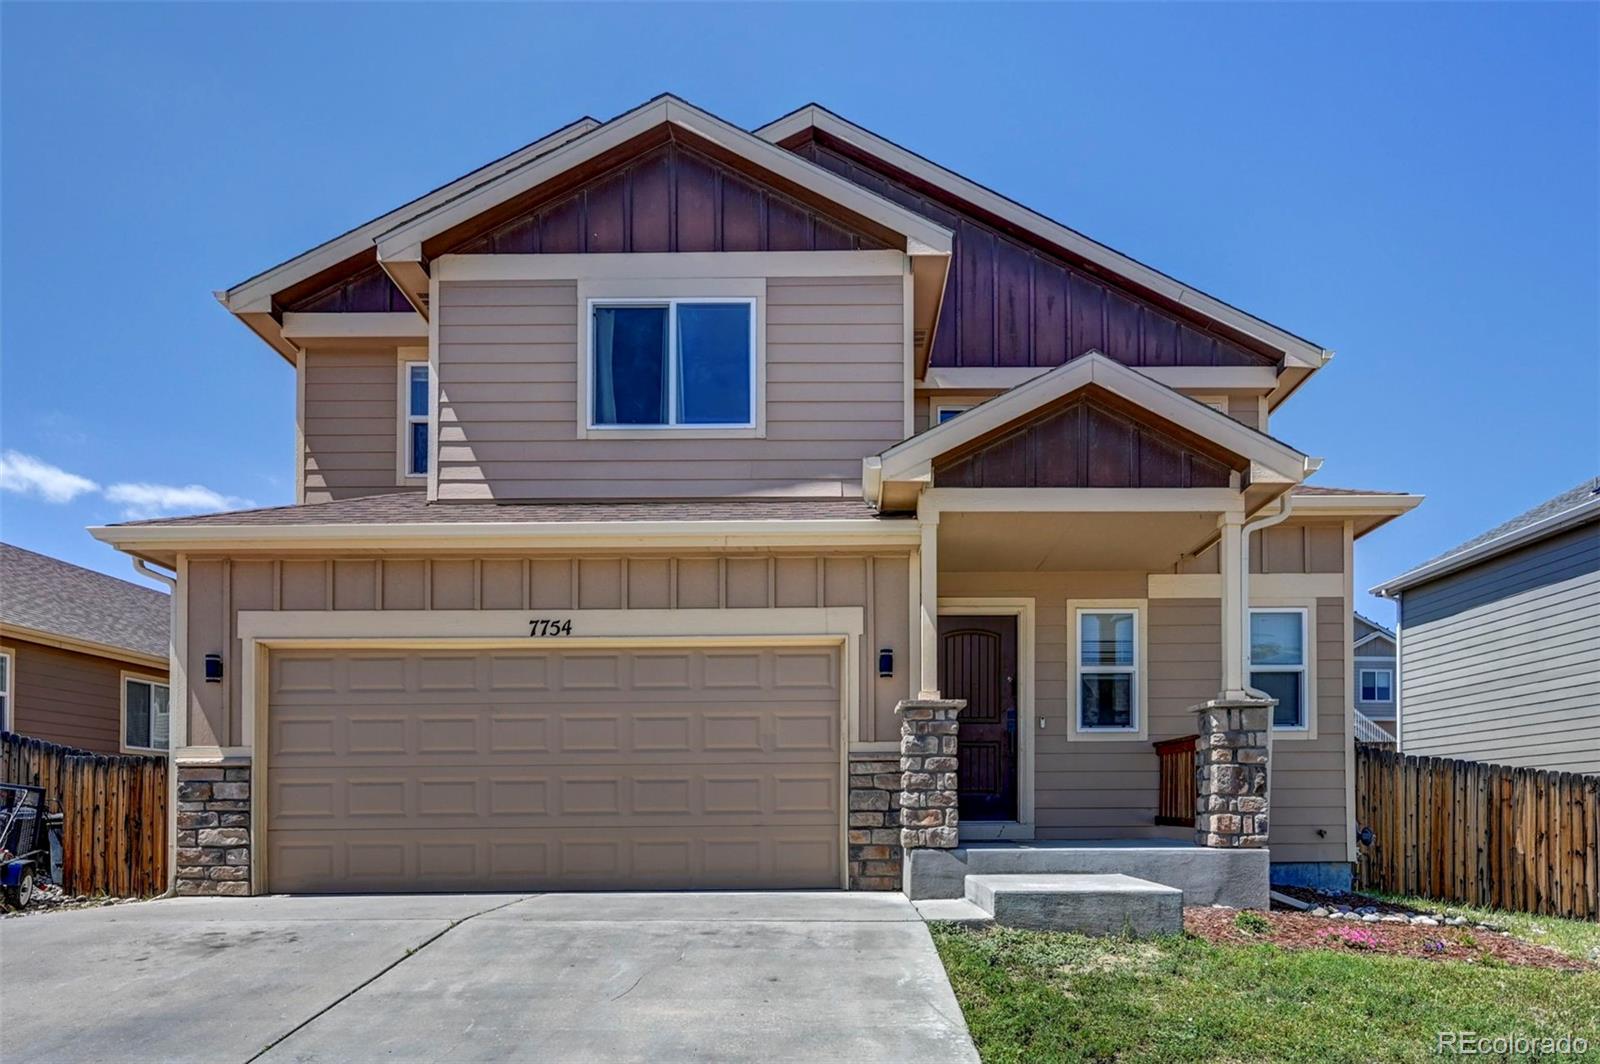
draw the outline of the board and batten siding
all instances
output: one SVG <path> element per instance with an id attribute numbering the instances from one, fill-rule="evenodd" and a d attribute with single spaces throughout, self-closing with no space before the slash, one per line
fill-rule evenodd
<path id="1" fill-rule="evenodd" d="M 228 683 L 188 685 L 188 746 L 245 746 L 238 624 L 239 611 L 302 610 L 576 610 L 863 607 L 866 627 L 861 643 L 861 718 L 855 726 L 861 742 L 899 742 L 895 704 L 910 695 L 911 653 L 910 559 L 906 554 L 826 554 L 745 553 L 736 556 L 651 554 L 623 557 L 489 557 L 273 559 L 247 558 L 191 558 L 187 565 L 187 661 L 200 662 L 207 653 L 222 652 Z M 893 677 L 878 677 L 875 652 L 882 647 L 893 650 L 897 666 Z"/>
<path id="2" fill-rule="evenodd" d="M 1403 753 L 1484 761 L 1513 766 L 1600 774 L 1600 523 L 1591 523 L 1403 592 L 1400 599 L 1401 745 Z"/>
<path id="3" fill-rule="evenodd" d="M 900 277 L 768 279 L 766 293 L 766 438 L 696 439 L 667 434 L 649 439 L 578 438 L 580 319 L 576 282 L 452 282 L 441 285 L 438 340 L 439 398 L 438 498 L 450 500 L 677 498 L 752 496 L 841 497 L 859 492 L 862 458 L 881 451 L 904 438 L 904 284 Z"/>
<path id="4" fill-rule="evenodd" d="M 395 348 L 374 347 L 345 350 L 310 349 L 304 353 L 302 422 L 304 502 L 318 502 L 425 488 L 424 478 L 398 483 L 399 354 Z"/>

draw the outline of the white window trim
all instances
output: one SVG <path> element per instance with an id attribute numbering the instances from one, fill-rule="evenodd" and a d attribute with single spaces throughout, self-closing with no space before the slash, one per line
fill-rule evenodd
<path id="1" fill-rule="evenodd" d="M 173 746 L 173 709 L 171 697 L 171 685 L 169 679 L 147 674 L 124 670 L 120 672 L 119 689 L 119 747 L 123 753 L 169 753 Z M 168 689 L 168 711 L 169 715 L 168 732 L 168 748 L 139 746 L 130 744 L 127 736 L 128 708 L 127 691 L 129 681 L 146 683 L 152 686 L 159 686 Z"/>
<path id="2" fill-rule="evenodd" d="M 1068 663 L 1068 741 L 1132 741 L 1147 740 L 1149 735 L 1148 691 L 1149 671 L 1148 662 L 1147 599 L 1082 599 L 1068 601 L 1069 634 Z M 1133 726 L 1128 728 L 1081 728 L 1080 680 L 1081 668 L 1081 614 L 1128 611 L 1134 614 L 1135 630 L 1134 663 L 1131 667 L 1095 667 L 1086 671 L 1130 671 L 1134 678 Z"/>
<path id="3" fill-rule="evenodd" d="M 588 278 L 578 281 L 578 304 L 583 313 L 578 324 L 578 376 L 576 424 L 578 438 L 630 439 L 659 439 L 666 437 L 697 439 L 765 438 L 766 432 L 765 388 L 766 384 L 766 278 L 692 279 L 669 279 L 657 280 Z M 621 426 L 595 425 L 593 421 L 594 399 L 594 309 L 601 305 L 672 305 L 681 303 L 746 303 L 750 305 L 750 385 L 751 423 L 732 426 L 704 425 Z M 669 321 L 669 403 L 676 406 L 677 343 L 676 330 Z"/>
<path id="4" fill-rule="evenodd" d="M 1232 416 L 1229 409 L 1230 405 L 1229 397 L 1224 394 L 1192 394 L 1188 397 L 1226 416 Z"/>
<path id="5" fill-rule="evenodd" d="M 1357 669 L 1357 700 L 1363 704 L 1387 704 L 1393 702 L 1394 686 L 1394 671 L 1392 667 L 1362 667 Z M 1386 674 L 1388 678 L 1387 683 L 1389 697 L 1369 699 L 1365 697 L 1365 674 Z M 1378 687 L 1375 682 L 1374 688 Z"/>
<path id="6" fill-rule="evenodd" d="M 0 649 L 0 657 L 5 663 L 4 685 L 0 687 L 0 696 L 4 700 L 0 707 L 0 730 L 14 731 L 14 699 L 13 692 L 15 688 L 15 655 L 10 649 Z"/>
<path id="7" fill-rule="evenodd" d="M 410 459 L 411 427 L 414 423 L 423 423 L 429 426 L 429 459 L 433 457 L 434 432 L 432 414 L 435 372 L 428 359 L 427 348 L 400 348 L 399 353 L 397 384 L 396 474 L 398 486 L 411 486 L 428 480 L 428 473 L 413 473 Z M 429 374 L 429 410 L 421 415 L 413 415 L 410 410 L 410 373 L 417 365 L 427 369 Z"/>
<path id="8" fill-rule="evenodd" d="M 1247 660 L 1247 675 L 1257 672 L 1296 672 L 1302 675 L 1301 701 L 1304 718 L 1299 726 L 1291 727 L 1272 725 L 1273 736 L 1281 738 L 1316 739 L 1317 695 L 1315 666 L 1316 656 L 1315 645 L 1316 633 L 1314 629 L 1315 604 L 1300 601 L 1266 602 L 1258 600 L 1252 603 L 1249 612 L 1251 617 L 1258 613 L 1298 613 L 1300 617 L 1304 661 L 1298 666 L 1274 665 L 1258 666 Z M 1250 632 L 1246 630 L 1246 649 L 1248 655 Z"/>

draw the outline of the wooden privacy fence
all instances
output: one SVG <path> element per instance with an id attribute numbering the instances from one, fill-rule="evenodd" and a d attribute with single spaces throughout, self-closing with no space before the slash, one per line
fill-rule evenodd
<path id="1" fill-rule="evenodd" d="M 1356 807 L 1358 826 L 1372 829 L 1372 842 L 1359 846 L 1358 887 L 1501 909 L 1591 920 L 1600 919 L 1600 777 L 1427 757 L 1411 757 L 1360 745 L 1356 748 Z"/>
<path id="2" fill-rule="evenodd" d="M 109 756 L 96 754 L 0 731 L 0 781 L 44 787 L 46 812 L 62 814 L 62 888 L 69 894 L 148 896 L 166 891 L 168 782 L 167 759 L 162 756 Z"/>

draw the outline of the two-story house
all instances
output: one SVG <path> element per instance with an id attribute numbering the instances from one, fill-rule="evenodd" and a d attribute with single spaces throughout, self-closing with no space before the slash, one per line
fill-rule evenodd
<path id="1" fill-rule="evenodd" d="M 901 887 L 903 845 L 1204 846 L 1227 837 L 1265 850 L 1283 876 L 1338 876 L 1353 858 L 1351 545 L 1419 501 L 1410 495 L 1311 486 L 1319 460 L 1270 434 L 1273 413 L 1327 364 L 1329 351 L 1179 282 L 820 108 L 809 105 L 750 133 L 667 95 L 604 123 L 587 118 L 217 295 L 296 374 L 297 502 L 293 506 L 99 527 L 96 536 L 175 573 L 179 606 L 174 679 L 178 889 L 189 892 L 669 887 Z M 1169 779 L 1154 743 L 1204 731 L 1202 706 L 1222 697 L 1272 707 L 1245 775 L 1272 770 L 1242 804 L 1202 806 L 1193 828 L 1162 811 Z M 957 729 L 901 739 L 939 697 L 965 701 Z M 211 814 L 249 808 L 250 827 L 206 832 Z"/>

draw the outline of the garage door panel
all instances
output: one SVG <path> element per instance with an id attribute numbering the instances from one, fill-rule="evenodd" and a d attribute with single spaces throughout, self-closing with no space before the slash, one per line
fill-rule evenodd
<path id="1" fill-rule="evenodd" d="M 843 820 L 838 653 L 822 647 L 616 650 L 612 651 L 276 653 L 272 657 L 267 780 L 269 880 L 273 890 L 333 891 L 697 887 L 833 887 L 840 883 Z"/>
<path id="2" fill-rule="evenodd" d="M 405 890 L 526 890 L 685 889 L 720 884 L 756 889 L 837 887 L 840 873 L 837 835 L 829 828 L 800 826 L 769 829 L 731 829 L 710 837 L 697 830 L 664 828 L 642 838 L 626 829 L 564 828 L 533 836 L 510 837 L 483 829 L 443 832 L 411 828 L 365 833 L 354 839 L 342 832 L 296 832 L 288 841 L 274 835 L 269 855 L 275 892 L 348 892 Z"/>
<path id="3" fill-rule="evenodd" d="M 386 820 L 413 819 L 438 827 L 471 827 L 486 823 L 508 828 L 565 825 L 613 826 L 624 821 L 656 826 L 701 823 L 735 827 L 801 824 L 839 818 L 839 776 L 830 766 L 728 766 L 723 769 L 691 764 L 644 767 L 620 765 L 607 772 L 551 766 L 542 769 L 462 767 L 450 772 L 357 767 L 276 769 L 268 773 L 269 809 L 274 830 L 313 828 L 337 821 L 353 830 L 386 826 Z"/>

